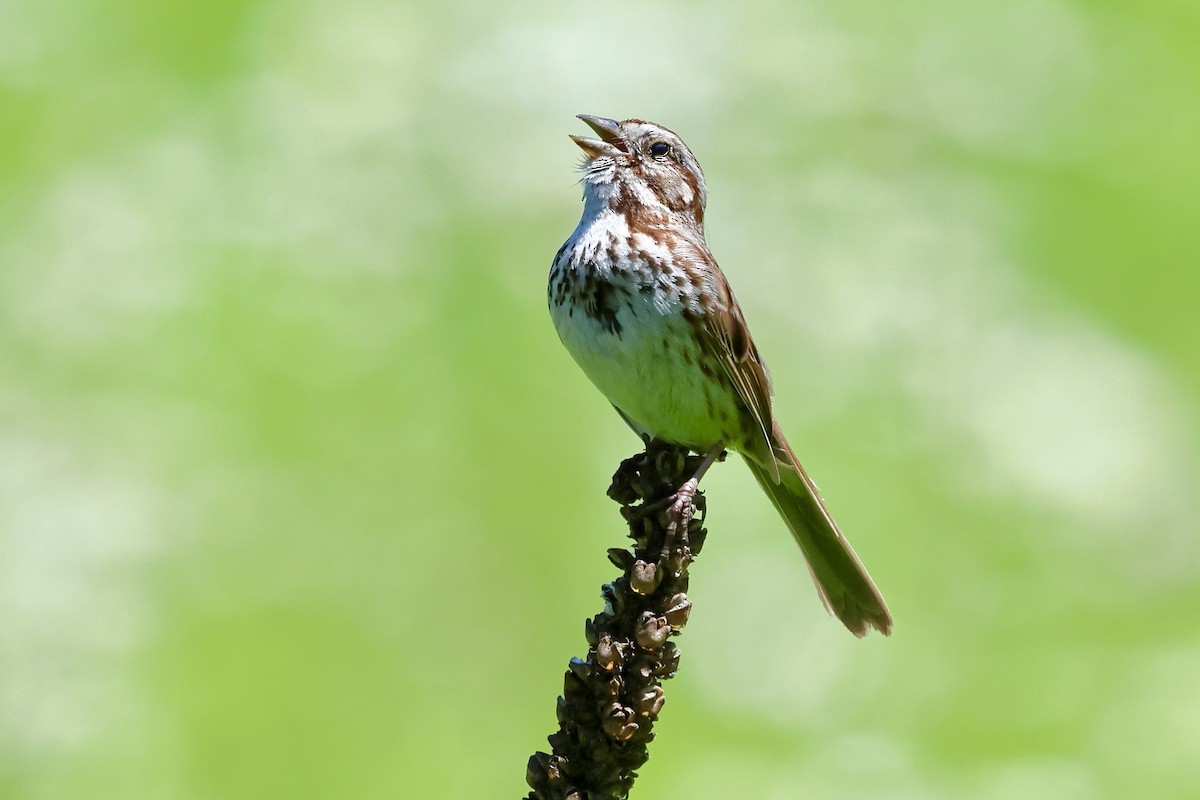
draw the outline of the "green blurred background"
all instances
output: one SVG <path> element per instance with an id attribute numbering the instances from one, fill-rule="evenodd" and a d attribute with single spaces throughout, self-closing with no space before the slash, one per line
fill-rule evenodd
<path id="1" fill-rule="evenodd" d="M 892 604 L 895 636 L 856 641 L 821 611 L 798 551 L 736 458 L 709 474 L 710 541 L 693 571 L 693 613 L 650 762 L 634 792 L 640 798 L 1123 798 L 1200 796 L 1200 561 L 1197 434 L 1200 357 L 1200 10 L 1193 0 L 936 2 L 520 3 L 22 1 L 0 5 L 0 798 L 518 798 L 526 759 L 554 728 L 554 696 L 612 569 L 603 551 L 622 542 L 621 520 L 603 493 L 613 468 L 639 444 L 561 350 L 544 306 L 550 258 L 579 218 L 574 113 L 650 117 L 682 133 L 709 176 L 709 240 L 734 285 L 776 380 L 778 416 Z"/>

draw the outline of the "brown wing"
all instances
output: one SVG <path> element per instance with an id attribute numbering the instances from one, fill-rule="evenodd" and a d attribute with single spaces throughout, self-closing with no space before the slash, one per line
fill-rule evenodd
<path id="1" fill-rule="evenodd" d="M 760 451 L 773 479 L 778 482 L 779 476 L 771 435 L 773 427 L 771 404 L 771 388 L 769 376 L 756 348 L 736 300 L 726 280 L 710 254 L 705 276 L 711 281 L 711 303 L 704 313 L 705 324 L 704 331 L 710 341 L 704 343 L 721 356 L 719 360 L 726 375 L 737 391 L 756 429 L 754 440 L 745 442 L 743 446 L 752 451 Z"/>

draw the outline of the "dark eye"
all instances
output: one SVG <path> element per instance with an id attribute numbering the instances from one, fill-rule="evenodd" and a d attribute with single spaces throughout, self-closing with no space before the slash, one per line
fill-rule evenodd
<path id="1" fill-rule="evenodd" d="M 670 151 L 670 147 L 667 143 L 659 141 L 661 142 L 656 142 L 650 145 L 649 150 L 650 154 L 656 157 L 662 157 L 667 155 Z"/>

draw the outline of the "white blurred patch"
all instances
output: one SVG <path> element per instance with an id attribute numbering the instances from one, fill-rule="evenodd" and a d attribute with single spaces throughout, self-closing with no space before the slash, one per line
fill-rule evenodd
<path id="1" fill-rule="evenodd" d="M 597 103 L 598 107 L 575 112 L 619 117 L 636 116 L 662 106 L 665 85 L 670 87 L 670 104 L 694 104 L 714 100 L 722 86 L 718 70 L 712 68 L 726 56 L 719 43 L 734 39 L 729 17 L 716 6 L 707 14 L 681 13 L 682 7 L 665 4 L 648 5 L 619 0 L 605 6 L 599 18 L 595 7 L 565 7 L 544 16 L 507 18 L 499 25 L 489 25 L 456 58 L 448 62 L 442 73 L 446 86 L 489 106 L 513 114 L 545 107 L 549 101 L 586 98 Z M 528 129 L 518 119 L 510 129 L 487 131 L 515 144 L 527 140 Z M 635 25 L 612 24 L 620 19 L 637 20 Z M 695 47 L 697 41 L 706 43 L 702 50 Z"/>
<path id="2" fill-rule="evenodd" d="M 927 17 L 914 60 L 915 99 L 901 114 L 923 116 L 934 128 L 971 148 L 1003 151 L 1010 155 L 1063 157 L 1080 154 L 1077 142 L 1056 136 L 1056 130 L 1075 117 L 1096 72 L 1090 37 L 1082 13 L 1057 0 L 1005 0 L 992 3 L 943 4 Z"/>
<path id="3" fill-rule="evenodd" d="M 871 81 L 862 79 L 864 66 L 877 51 L 877 42 L 867 42 L 853 29 L 832 23 L 823 17 L 838 11 L 823 3 L 793 3 L 788 10 L 790 18 L 788 25 L 774 24 L 768 17 L 754 21 L 740 20 L 738 24 L 753 28 L 753 36 L 739 37 L 737 44 L 742 48 L 730 62 L 730 68 L 737 71 L 736 84 L 740 86 L 771 86 L 773 99 L 769 111 L 807 120 L 807 125 L 820 118 L 833 118 L 840 115 L 862 113 L 873 104 Z M 734 114 L 717 117 L 724 124 L 738 126 L 739 144 L 758 153 L 765 146 L 785 157 L 787 144 L 796 144 L 769 127 L 741 125 Z"/>
<path id="4" fill-rule="evenodd" d="M 201 143 L 187 138 L 168 138 L 146 143 L 104 165 L 86 166 L 67 171 L 41 194 L 29 197 L 29 219 L 14 236 L 0 243 L 0 261 L 9 266 L 0 276 L 5 289 L 1 303 L 21 333 L 41 342 L 85 350 L 109 348 L 114 338 L 136 332 L 140 316 L 177 310 L 187 299 L 199 268 L 194 245 L 214 235 L 219 214 L 211 168 L 212 158 Z"/>
<path id="5" fill-rule="evenodd" d="M 67 79 L 80 62 L 80 53 L 88 50 L 88 38 L 94 35 L 93 7 L 81 0 L 46 0 L 36 3 L 8 2 L 0 3 L 0 84 L 21 90 L 39 87 Z"/>
<path id="6" fill-rule="evenodd" d="M 255 15 L 246 29 L 246 45 L 262 69 L 260 74 L 291 86 L 295 103 L 292 113 L 305 112 L 303 120 L 284 118 L 278 124 L 304 123 L 294 134 L 317 137 L 309 141 L 312 147 L 329 147 L 374 136 L 395 136 L 403 133 L 417 111 L 417 94 L 431 45 L 423 34 L 427 21 L 408 5 L 353 1 L 342 3 L 266 3 L 255 8 Z"/>
<path id="7" fill-rule="evenodd" d="M 1068 512 L 1111 523 L 1100 530 L 1166 514 L 1189 513 L 1176 499 L 1185 496 L 1189 451 L 1178 435 L 1189 427 L 1163 376 L 1146 359 L 1080 321 L 1061 318 L 1022 324 L 998 325 L 981 338 L 969 361 L 960 365 L 962 370 L 954 396 L 943 395 L 945 420 L 960 425 L 981 444 L 988 468 L 1033 504 L 1050 504 Z M 940 386 L 915 386 L 917 391 L 943 393 Z"/>
<path id="8" fill-rule="evenodd" d="M 120 659 L 143 640 L 149 620 L 136 576 L 157 549 L 157 496 L 148 484 L 131 476 L 114 463 L 86 463 L 73 449 L 30 438 L 9 437 L 0 442 L 0 623 L 0 750 L 7 755 L 50 755 L 112 730 L 113 723 L 130 715 L 139 704 L 132 701 L 133 677 L 120 667 Z"/>
<path id="9" fill-rule="evenodd" d="M 253 263 L 245 251 L 276 255 L 268 268 L 306 269 L 332 281 L 352 282 L 365 273 L 383 280 L 419 270 L 404 239 L 409 230 L 441 213 L 413 176 L 419 157 L 408 124 L 417 106 L 422 46 L 409 10 L 363 3 L 334 7 L 314 4 L 298 13 L 286 5 L 268 5 L 248 28 L 245 38 L 264 68 L 162 131 L 130 142 L 89 164 L 67 164 L 56 178 L 21 198 L 24 218 L 0 240 L 0 307 L 19 336 L 60 352 L 110 352 L 143 334 L 142 323 L 194 305 L 233 250 L 243 270 Z M 394 325 L 415 323 L 428 309 L 416 302 L 405 316 L 389 313 L 362 318 Z M 387 342 L 394 331 L 363 330 L 363 341 Z M 317 315 L 343 307 L 307 302 L 303 309 Z M 341 317 L 329 328 L 354 335 Z M 224 120 L 219 131 L 204 114 Z"/>
<path id="10" fill-rule="evenodd" d="M 260 67 L 223 97 L 221 113 L 235 120 L 240 135 L 225 160 L 232 165 L 229 201 L 237 211 L 230 236 L 251 246 L 276 248 L 287 252 L 291 264 L 334 279 L 359 271 L 389 275 L 415 268 L 403 239 L 408 230 L 440 214 L 439 193 L 426 191 L 420 171 L 418 140 L 412 126 L 420 108 L 432 40 L 422 35 L 422 19 L 406 6 L 353 2 L 345 5 L 272 3 L 261 7 L 247 29 L 246 44 Z"/>
<path id="11" fill-rule="evenodd" d="M 584 113 L 620 118 L 643 117 L 671 126 L 683 124 L 679 114 L 671 115 L 671 109 L 694 110 L 720 101 L 725 86 L 719 66 L 737 44 L 727 13 L 717 7 L 701 14 L 668 5 L 616 1 L 599 9 L 589 6 L 562 6 L 547 14 L 488 20 L 488 27 L 464 32 L 465 47 L 446 62 L 438 75 L 435 112 L 445 121 L 445 143 L 462 154 L 462 164 L 476 188 L 471 200 L 493 209 L 561 198 L 562 186 L 577 179 L 570 167 L 579 154 L 566 135 L 587 131 L 572 115 Z M 636 24 L 613 24 L 620 20 L 636 20 Z"/>

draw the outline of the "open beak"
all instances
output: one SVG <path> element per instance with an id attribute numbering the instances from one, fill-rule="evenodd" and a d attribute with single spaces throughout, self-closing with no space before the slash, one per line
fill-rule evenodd
<path id="1" fill-rule="evenodd" d="M 583 121 L 599 135 L 599 139 L 574 135 L 570 135 L 571 139 L 581 148 L 591 160 L 603 156 L 614 157 L 623 153 L 628 153 L 627 146 L 620 136 L 620 123 L 613 119 L 583 114 L 576 116 Z"/>

